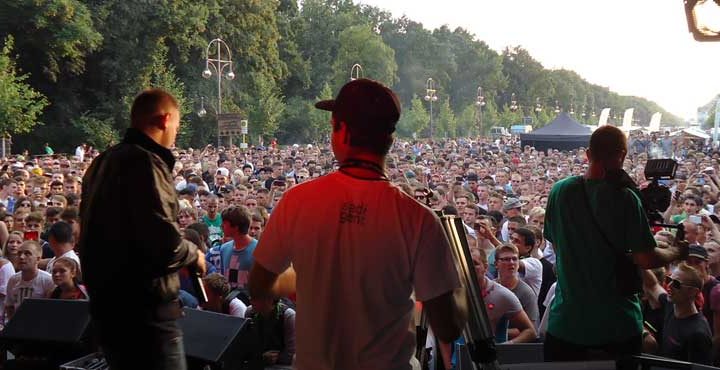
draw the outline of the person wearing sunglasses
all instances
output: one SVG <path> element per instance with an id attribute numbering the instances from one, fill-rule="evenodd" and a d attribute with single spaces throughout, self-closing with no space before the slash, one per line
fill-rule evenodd
<path id="1" fill-rule="evenodd" d="M 643 289 L 653 307 L 661 307 L 664 311 L 664 316 L 662 337 L 657 340 L 660 345 L 660 355 L 682 361 L 704 364 L 710 364 L 712 360 L 712 337 L 709 324 L 703 315 L 699 312 L 694 303 L 702 288 L 703 284 L 701 274 L 694 268 L 683 261 L 671 275 L 664 278 L 668 290 L 664 290 L 650 270 L 643 270 Z"/>

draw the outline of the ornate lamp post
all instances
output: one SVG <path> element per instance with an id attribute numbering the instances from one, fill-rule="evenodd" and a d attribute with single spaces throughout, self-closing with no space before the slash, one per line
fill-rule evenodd
<path id="1" fill-rule="evenodd" d="M 351 67 L 350 76 L 350 81 L 357 80 L 355 79 L 363 78 L 363 70 L 361 65 L 356 63 Z"/>
<path id="2" fill-rule="evenodd" d="M 519 108 L 519 106 L 516 98 L 516 94 L 514 93 L 511 94 L 511 99 L 509 109 L 513 112 L 517 111 Z"/>
<path id="3" fill-rule="evenodd" d="M 483 95 L 482 88 L 481 86 L 478 86 L 477 91 L 476 105 L 478 112 L 478 119 L 479 125 L 478 130 L 478 137 L 482 136 L 482 132 L 483 122 L 482 124 L 483 107 L 486 105 L 485 98 Z"/>
<path id="4" fill-rule="evenodd" d="M 222 81 L 223 72 L 227 67 L 228 71 L 225 76 L 228 80 L 232 80 L 236 77 L 232 69 L 232 62 L 230 49 L 222 39 L 217 38 L 210 41 L 206 49 L 206 67 L 202 74 L 204 78 L 208 79 L 213 76 L 213 71 L 217 75 L 218 95 L 218 99 L 217 112 L 218 120 L 221 113 L 222 99 L 221 85 Z M 216 45 L 216 55 L 211 55 L 211 48 Z M 218 128 L 218 148 L 220 145 L 220 138 L 219 125 Z"/>
<path id="5" fill-rule="evenodd" d="M 426 82 L 426 94 L 424 99 L 429 102 L 430 108 L 430 118 L 429 135 L 432 140 L 434 134 L 433 125 L 433 102 L 437 101 L 438 99 L 433 79 L 429 77 Z"/>

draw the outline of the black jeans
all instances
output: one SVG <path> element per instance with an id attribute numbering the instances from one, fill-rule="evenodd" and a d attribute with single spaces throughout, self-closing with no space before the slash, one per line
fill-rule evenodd
<path id="1" fill-rule="evenodd" d="M 544 344 L 544 360 L 547 362 L 580 362 L 596 360 L 616 360 L 616 368 L 620 370 L 633 369 L 637 369 L 630 357 L 641 353 L 642 339 L 640 335 L 632 337 L 624 341 L 610 343 L 598 346 L 586 346 L 568 342 L 553 336 L 547 332 Z"/>
<path id="2" fill-rule="evenodd" d="M 123 326 L 116 323 L 93 323 L 96 327 L 100 346 L 103 353 L 111 370 L 140 369 L 167 370 L 187 370 L 182 334 L 177 324 L 173 319 L 166 321 L 144 322 L 129 323 L 125 321 Z"/>

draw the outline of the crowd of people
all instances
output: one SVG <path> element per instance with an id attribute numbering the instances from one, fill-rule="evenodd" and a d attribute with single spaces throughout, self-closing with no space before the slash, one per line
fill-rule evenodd
<path id="1" fill-rule="evenodd" d="M 584 149 L 539 151 L 521 145 L 516 138 L 460 138 L 451 140 L 423 141 L 396 140 L 387 157 L 387 178 L 415 199 L 435 210 L 462 217 L 490 321 L 497 341 L 513 343 L 542 341 L 546 336 L 548 315 L 556 287 L 555 254 L 552 244 L 544 236 L 545 210 L 550 190 L 558 180 L 587 172 L 588 162 Z M 209 300 L 201 304 L 187 268 L 180 271 L 181 299 L 185 306 L 255 319 L 262 344 L 261 356 L 267 365 L 291 365 L 295 349 L 294 297 L 259 299 L 249 296 L 247 287 L 254 251 L 273 212 L 287 190 L 337 170 L 339 165 L 328 145 L 279 145 L 259 146 L 244 150 L 234 147 L 174 148 L 174 186 L 179 198 L 178 225 L 183 236 L 203 250 L 208 270 L 203 280 Z M 720 154 L 710 151 L 705 143 L 681 142 L 664 137 L 632 136 L 624 169 L 640 187 L 648 185 L 643 170 L 648 158 L 674 157 L 680 164 L 675 179 L 661 182 L 673 192 L 672 204 L 663 215 L 666 222 L 683 224 L 690 252 L 685 261 L 643 272 L 643 351 L 700 363 L 717 363 L 720 355 L 720 235 L 718 197 L 720 193 Z M 26 298 L 89 299 L 82 282 L 82 268 L 76 247 L 80 231 L 79 203 L 84 173 L 99 152 L 81 144 L 73 155 L 12 156 L 0 162 L 0 242 L 3 246 L 0 264 L 0 313 L 5 324 Z M 676 243 L 674 232 L 656 229 L 654 237 L 659 247 L 668 247 Z M 444 346 L 441 352 L 446 368 L 454 366 L 451 346 Z M 362 210 L 349 208 L 342 211 L 349 221 L 362 216 Z M 306 206 L 313 207 L 313 201 L 308 199 Z"/>

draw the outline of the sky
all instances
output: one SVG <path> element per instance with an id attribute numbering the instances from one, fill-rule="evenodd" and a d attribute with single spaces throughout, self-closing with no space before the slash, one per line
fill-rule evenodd
<path id="1" fill-rule="evenodd" d="M 359 0 L 360 3 L 372 5 L 391 12 L 394 17 L 406 16 L 430 29 L 447 24 L 450 28 L 463 27 L 499 52 L 507 46 L 522 46 L 546 68 L 555 69 L 563 68 L 573 70 L 591 83 L 606 87 L 622 95 L 635 95 L 654 101 L 668 111 L 685 119 L 696 117 L 697 108 L 706 104 L 720 93 L 720 73 L 711 65 L 717 65 L 720 60 L 720 42 L 696 42 L 688 31 L 682 0 L 420 0 Z"/>

